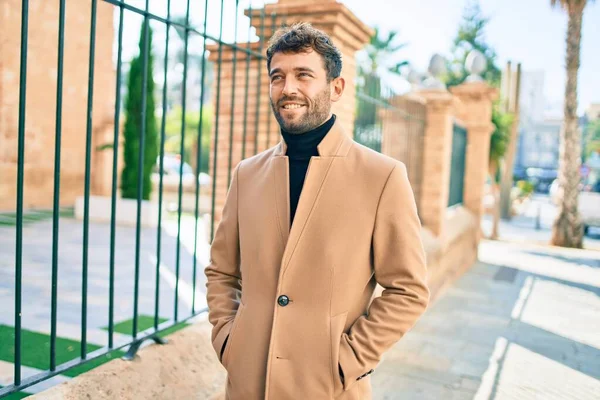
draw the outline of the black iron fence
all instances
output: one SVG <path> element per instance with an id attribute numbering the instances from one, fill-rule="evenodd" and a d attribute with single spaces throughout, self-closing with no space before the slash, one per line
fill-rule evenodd
<path id="1" fill-rule="evenodd" d="M 391 89 L 382 88 L 379 78 L 371 76 L 362 87 L 357 88 L 356 109 L 356 117 L 354 129 L 354 140 L 372 149 L 392 156 L 405 164 L 417 205 L 420 204 L 422 177 L 423 151 L 426 110 L 424 103 L 406 96 L 395 95 Z"/>
<path id="2" fill-rule="evenodd" d="M 285 16 L 266 13 L 262 2 L 168 0 L 160 3 L 147 0 L 90 0 L 86 2 L 57 1 L 57 5 L 21 1 L 20 24 L 2 28 L 9 34 L 20 35 L 17 69 L 19 80 L 3 90 L 19 92 L 13 109 L 0 107 L 0 111 L 17 117 L 14 129 L 0 121 L 0 139 L 15 146 L 0 153 L 0 187 L 13 189 L 0 192 L 0 291 L 0 302 L 13 305 L 0 315 L 0 360 L 14 365 L 12 381 L 0 381 L 0 398 L 22 390 L 58 375 L 74 376 L 114 357 L 132 358 L 146 341 L 164 343 L 164 336 L 206 311 L 203 293 L 204 274 L 197 270 L 208 263 L 208 247 L 215 230 L 217 195 L 227 189 L 235 162 L 273 145 L 278 140 L 259 71 L 264 68 L 265 35 L 286 22 Z M 417 202 L 420 194 L 423 136 L 425 110 L 422 104 L 384 92 L 358 91 L 354 139 L 378 151 L 393 153 L 406 164 Z M 47 85 L 49 73 L 57 76 L 50 90 Z M 44 16 L 44 28 L 30 22 Z M 56 35 L 56 47 L 48 46 L 51 35 Z M 3 180 L 15 175 L 11 186 Z M 55 18 L 56 30 L 48 29 Z M 79 126 L 71 119 L 82 119 Z"/>
<path id="3" fill-rule="evenodd" d="M 261 77 L 249 77 L 250 64 L 264 62 L 262 40 L 257 51 L 251 47 L 267 24 L 275 25 L 275 16 L 260 12 L 259 22 L 243 15 L 243 8 L 253 17 L 258 5 L 238 1 L 174 1 L 156 2 L 143 1 L 91 0 L 88 4 L 89 31 L 80 33 L 88 36 L 89 52 L 77 54 L 78 62 L 87 66 L 87 94 L 84 157 L 83 168 L 81 210 L 65 209 L 65 203 L 75 202 L 62 191 L 61 176 L 68 176 L 61 153 L 64 148 L 65 53 L 70 41 L 65 32 L 69 14 L 81 11 L 81 5 L 59 0 L 57 6 L 57 65 L 45 65 L 38 46 L 30 49 L 31 16 L 39 17 L 44 8 L 23 0 L 20 12 L 20 80 L 18 84 L 18 119 L 15 172 L 15 208 L 0 215 L 0 248 L 14 248 L 14 264 L 0 264 L 0 280 L 11 283 L 10 301 L 14 301 L 14 321 L 0 321 L 0 356 L 15 365 L 12 382 L 1 382 L 0 398 L 61 374 L 73 376 L 74 369 L 120 356 L 131 359 L 145 340 L 164 343 L 163 334 L 206 311 L 196 289 L 205 279 L 198 269 L 206 263 L 206 245 L 214 234 L 215 193 L 230 181 L 217 182 L 218 143 L 229 141 L 228 170 L 232 170 L 233 117 L 229 131 L 219 132 L 221 81 L 221 53 L 226 49 L 233 51 L 233 87 L 238 69 L 245 72 L 236 82 L 244 93 L 243 103 L 236 104 L 235 88 L 231 98 L 231 114 L 242 105 L 246 111 L 250 92 L 260 97 Z M 30 209 L 25 200 L 27 183 L 26 163 L 35 169 L 35 159 L 25 160 L 31 137 L 27 120 L 43 110 L 28 107 L 30 97 L 38 96 L 27 79 L 35 73 L 27 69 L 32 52 L 46 74 L 56 68 L 53 173 L 45 178 L 53 180 L 53 190 L 34 201 L 41 210 L 47 200 L 52 211 L 41 212 Z M 100 144 L 94 110 L 99 105 L 94 90 L 105 83 L 96 80 L 98 62 L 97 45 L 107 32 L 98 32 L 98 8 L 112 6 L 109 16 L 114 19 L 114 70 L 112 139 Z M 254 118 L 244 111 L 242 159 L 258 152 L 258 114 L 271 111 L 257 107 Z M 102 185 L 94 180 L 102 174 L 97 170 L 102 157 L 109 160 L 106 212 L 109 217 L 105 225 L 94 223 L 99 207 L 94 195 Z M 131 211 L 119 210 L 124 193 L 133 193 Z M 146 225 L 145 207 L 152 198 L 158 205 Z M 219 55 L 217 63 L 208 62 L 209 46 L 216 46 Z M 28 222 L 47 220 L 49 224 L 35 225 L 35 231 L 28 230 Z M 131 56 L 131 44 L 139 40 L 139 54 Z M 246 148 L 246 136 L 254 135 L 254 149 Z M 36 254 L 45 246 L 51 247 L 49 258 Z M 49 302 L 49 313 L 31 311 Z M 134 224 L 121 227 L 119 213 Z M 23 367 L 38 369 L 37 373 L 23 375 Z M 47 243 L 39 241 L 35 248 L 34 237 L 47 237 Z M 47 272 L 48 284 L 39 281 Z M 209 105 L 216 96 L 216 110 Z M 81 223 L 72 216 L 81 213 Z M 77 326 L 78 334 L 66 328 Z M 209 165 L 211 142 L 214 152 Z M 98 346 L 98 334 L 105 337 Z M 128 314 L 130 319 L 118 321 Z"/>

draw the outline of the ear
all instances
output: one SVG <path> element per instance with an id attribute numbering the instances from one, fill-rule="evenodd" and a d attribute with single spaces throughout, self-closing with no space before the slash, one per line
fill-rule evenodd
<path id="1" fill-rule="evenodd" d="M 344 91 L 345 86 L 345 82 L 344 78 L 340 77 L 333 79 L 330 84 L 331 90 L 331 101 L 333 102 L 337 102 L 341 97 Z"/>

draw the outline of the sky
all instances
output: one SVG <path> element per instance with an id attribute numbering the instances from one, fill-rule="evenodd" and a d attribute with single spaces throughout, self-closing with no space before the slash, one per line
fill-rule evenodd
<path id="1" fill-rule="evenodd" d="M 520 63 L 523 70 L 545 70 L 545 93 L 548 104 L 562 114 L 562 101 L 566 79 L 565 60 L 567 17 L 563 10 L 550 8 L 550 0 L 481 0 L 480 4 L 483 14 L 490 18 L 485 35 L 486 41 L 496 50 L 499 66 L 504 67 L 509 59 L 513 65 Z M 419 1 L 405 0 L 344 0 L 345 4 L 369 26 L 379 25 L 382 29 L 399 31 L 399 41 L 409 43 L 402 51 L 403 58 L 410 60 L 417 69 L 426 70 L 431 54 L 449 55 L 453 39 L 456 35 L 467 0 L 423 0 Z M 591 102 L 600 102 L 600 0 L 587 5 L 583 22 L 578 94 L 580 115 Z"/>
<path id="2" fill-rule="evenodd" d="M 566 75 L 565 68 L 565 42 L 567 23 L 566 13 L 560 9 L 550 7 L 550 0 L 479 0 L 483 14 L 490 19 L 485 35 L 486 42 L 498 53 L 498 65 L 503 68 L 508 60 L 514 65 L 521 63 L 523 71 L 545 71 L 545 95 L 548 107 L 559 117 L 562 113 L 562 104 Z M 435 52 L 449 57 L 453 38 L 457 32 L 465 6 L 472 0 L 339 0 L 370 26 L 379 26 L 383 31 L 394 30 L 399 31 L 398 41 L 409 44 L 399 53 L 398 58 L 409 60 L 414 68 L 425 72 L 431 57 Z M 600 102 L 600 45 L 600 1 L 588 2 L 583 22 L 578 94 L 578 113 L 582 114 L 591 102 Z M 208 0 L 208 33 L 214 37 L 221 35 L 224 41 L 233 41 L 235 29 L 235 0 L 224 0 L 223 33 L 220 32 L 220 0 Z M 124 52 L 132 54 L 137 52 L 137 40 L 141 18 L 127 13 Z M 241 14 L 251 1 L 254 8 L 261 7 L 263 0 L 240 0 L 238 18 L 238 41 L 245 41 L 248 36 L 248 19 Z M 205 1 L 192 0 L 190 11 L 190 19 L 193 25 L 202 27 Z M 150 11 L 166 17 L 166 0 L 150 0 Z M 186 0 L 171 0 L 171 14 L 185 16 Z M 156 46 L 160 47 L 164 37 L 159 28 L 155 33 Z M 145 0 L 128 0 L 130 4 L 143 8 Z M 190 48 L 201 47 L 201 40 L 190 42 Z M 254 38 L 254 29 L 249 34 Z"/>

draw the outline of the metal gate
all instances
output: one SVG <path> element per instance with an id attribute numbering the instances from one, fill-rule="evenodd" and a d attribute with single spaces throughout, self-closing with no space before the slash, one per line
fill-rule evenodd
<path id="1" fill-rule="evenodd" d="M 89 44 L 86 53 L 68 48 L 77 38 L 69 35 L 69 16 L 81 11 L 81 4 L 59 0 L 53 5 L 14 0 L 6 6 L 20 16 L 18 100 L 13 114 L 18 117 L 14 153 L 15 189 L 14 208 L 0 213 L 0 248 L 15 250 L 2 258 L 12 259 L 8 264 L 0 264 L 0 281 L 10 283 L 9 295 L 1 300 L 14 304 L 13 321 L 0 321 L 0 342 L 7 361 L 14 364 L 13 381 L 0 388 L 0 398 L 61 374 L 71 376 L 115 357 L 131 358 L 145 339 L 163 342 L 162 336 L 207 310 L 197 295 L 197 284 L 203 283 L 198 261 L 214 233 L 215 193 L 229 186 L 229 181 L 217 182 L 217 142 L 231 140 L 233 128 L 219 132 L 221 73 L 221 53 L 226 49 L 233 52 L 233 85 L 238 84 L 244 96 L 231 98 L 231 112 L 247 105 L 250 92 L 260 97 L 261 77 L 249 77 L 249 65 L 264 62 L 262 40 L 257 51 L 250 47 L 270 23 L 274 29 L 275 15 L 266 16 L 261 4 L 232 1 L 151 1 L 89 0 L 85 18 L 90 29 L 79 33 Z M 44 110 L 53 113 L 53 146 L 42 146 L 54 154 L 52 172 L 40 179 L 53 184 L 47 194 L 31 183 L 29 171 L 41 178 L 42 168 L 36 168 L 36 157 L 25 157 L 34 145 L 28 122 Z M 114 22 L 112 48 L 115 86 L 106 87 L 110 82 L 98 81 L 98 62 L 106 62 L 107 55 L 96 52 L 105 37 L 98 33 L 99 12 L 111 7 L 107 13 Z M 50 65 L 40 54 L 43 35 L 33 33 L 32 21 L 42 17 L 46 23 L 56 12 L 56 64 Z M 81 222 L 73 217 L 78 210 L 64 204 L 67 197 L 60 182 L 76 175 L 64 162 L 66 155 L 82 159 L 75 183 L 82 185 Z M 29 103 L 41 93 L 32 66 L 46 75 L 56 74 L 55 109 L 29 107 Z M 87 99 L 81 114 L 85 114 L 85 129 L 78 133 L 68 132 L 65 104 L 78 92 L 85 91 Z M 97 122 L 97 88 L 113 92 L 112 115 L 105 124 Z M 127 189 L 132 193 L 131 227 L 118 226 L 119 195 Z M 98 210 L 93 193 L 104 185 L 108 200 L 105 207 L 111 219 L 104 226 L 91 221 Z M 157 196 L 156 226 L 145 226 L 144 197 Z M 64 68 L 78 69 L 87 64 L 85 85 L 69 87 L 63 83 L 71 77 Z M 254 118 L 243 114 L 244 139 L 258 129 L 258 113 L 271 113 L 268 109 L 257 109 Z M 69 134 L 75 138 L 84 135 L 85 146 L 66 148 L 63 139 Z M 132 180 L 121 174 L 120 153 L 132 172 Z M 258 152 L 257 134 L 254 149 L 242 147 L 242 159 Z M 209 62 L 207 54 L 211 45 L 219 53 L 218 62 Z M 112 126 L 105 142 L 97 141 L 105 125 Z M 34 368 L 42 372 L 24 375 L 22 366 Z M 132 43 L 139 43 L 139 54 L 131 56 Z M 216 110 L 209 108 L 210 97 L 217 97 Z M 104 175 L 96 166 L 103 164 L 109 166 Z M 215 151 L 209 164 L 210 143 Z M 76 325 L 78 333 L 65 328 Z M 36 196 L 26 200 L 28 190 Z M 41 304 L 49 304 L 47 314 Z M 231 153 L 227 161 L 231 170 Z M 238 45 L 240 39 L 248 45 Z"/>

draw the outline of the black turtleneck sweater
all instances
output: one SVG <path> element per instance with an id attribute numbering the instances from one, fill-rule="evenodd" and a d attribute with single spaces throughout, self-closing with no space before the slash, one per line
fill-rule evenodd
<path id="1" fill-rule="evenodd" d="M 281 132 L 287 146 L 287 150 L 286 154 L 289 158 L 289 180 L 290 202 L 290 227 L 293 222 L 302 189 L 311 157 L 319 155 L 317 147 L 325 136 L 329 132 L 335 121 L 336 116 L 334 115 L 320 126 L 312 130 L 302 134 L 290 134 L 282 129 Z"/>

